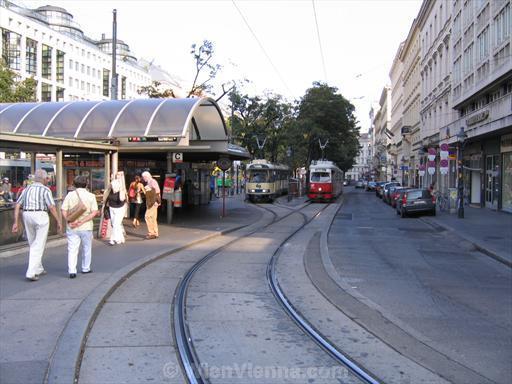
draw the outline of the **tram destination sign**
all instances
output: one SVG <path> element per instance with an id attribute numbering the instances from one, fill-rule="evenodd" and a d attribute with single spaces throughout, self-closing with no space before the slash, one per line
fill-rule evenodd
<path id="1" fill-rule="evenodd" d="M 150 142 L 177 142 L 178 137 L 149 137 L 145 136 L 141 137 L 137 137 L 128 137 L 128 141 L 129 143 Z"/>

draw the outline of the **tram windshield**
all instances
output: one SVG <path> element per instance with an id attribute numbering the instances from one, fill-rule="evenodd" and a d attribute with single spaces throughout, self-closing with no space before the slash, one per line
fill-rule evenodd
<path id="1" fill-rule="evenodd" d="M 257 183 L 261 183 L 268 182 L 269 180 L 269 174 L 267 171 L 263 171 L 257 170 L 259 171 L 254 171 L 250 172 L 249 177 L 249 182 Z"/>
<path id="2" fill-rule="evenodd" d="M 329 182 L 330 180 L 330 174 L 331 173 L 323 171 L 325 172 L 312 172 L 310 177 L 310 181 L 313 182 Z"/>

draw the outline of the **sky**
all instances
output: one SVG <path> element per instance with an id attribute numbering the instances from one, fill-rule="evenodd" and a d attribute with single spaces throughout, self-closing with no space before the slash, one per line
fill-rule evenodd
<path id="1" fill-rule="evenodd" d="M 300 99 L 315 81 L 326 82 L 354 104 L 362 132 L 367 131 L 370 124 L 369 111 L 373 103 L 378 103 L 383 86 L 390 83 L 389 71 L 400 43 L 406 39 L 410 28 L 421 7 L 422 0 L 43 0 L 23 0 L 16 3 L 32 8 L 45 5 L 61 6 L 72 14 L 87 36 L 98 40 L 104 32 L 107 38 L 112 37 L 112 10 L 117 9 L 117 37 L 129 45 L 135 57 L 147 59 L 187 82 L 191 82 L 195 74 L 195 63 L 190 52 L 192 44 L 200 45 L 205 40 L 212 41 L 215 49 L 213 63 L 223 66 L 217 77 L 218 83 L 247 79 L 251 82 L 243 89 L 251 96 L 264 94 L 268 92 L 281 95 L 290 102 Z M 217 86 L 213 91 L 219 93 L 221 88 Z"/>

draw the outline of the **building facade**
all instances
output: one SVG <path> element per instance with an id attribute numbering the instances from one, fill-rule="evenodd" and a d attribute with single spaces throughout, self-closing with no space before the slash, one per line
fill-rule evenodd
<path id="1" fill-rule="evenodd" d="M 512 33 L 512 22 L 511 1 L 486 0 L 470 1 L 455 0 L 453 4 L 454 21 L 451 42 L 453 49 L 453 107 L 459 115 L 441 134 L 450 145 L 457 145 L 457 134 L 463 129 L 466 138 L 464 143 L 462 156 L 464 165 L 464 188 L 467 201 L 473 205 L 512 212 L 512 61 L 511 57 Z"/>
<path id="2" fill-rule="evenodd" d="M 355 163 L 351 169 L 346 172 L 345 177 L 346 179 L 351 180 L 370 179 L 370 166 L 371 162 L 372 150 L 370 140 L 371 139 L 368 133 L 361 133 L 359 137 L 359 152 L 357 157 Z"/>
<path id="3" fill-rule="evenodd" d="M 418 24 L 420 39 L 420 68 L 421 84 L 420 109 L 420 143 L 416 145 L 418 149 L 417 155 L 420 161 L 419 180 L 419 185 L 426 187 L 436 184 L 437 189 L 444 190 L 455 186 L 455 161 L 453 157 L 450 165 L 451 173 L 440 175 L 438 161 L 429 157 L 437 154 L 441 138 L 440 134 L 441 130 L 449 125 L 456 117 L 456 113 L 453 109 L 452 92 L 452 64 L 451 55 L 452 51 L 451 42 L 452 18 L 453 1 L 437 0 L 433 1 L 424 1 L 418 15 Z"/>
<path id="4" fill-rule="evenodd" d="M 112 98 L 112 39 L 106 39 L 103 35 L 101 40 L 96 41 L 86 36 L 71 14 L 63 8 L 51 6 L 45 6 L 34 9 L 27 9 L 6 0 L 0 0 L 0 28 L 1 32 L 0 45 L 1 57 L 10 69 L 14 70 L 22 79 L 33 77 L 37 82 L 37 92 L 36 96 L 38 101 L 104 100 Z M 116 68 L 118 83 L 116 99 L 129 99 L 142 97 L 136 91 L 142 86 L 149 85 L 152 80 L 147 68 L 143 67 L 131 53 L 128 45 L 121 40 L 117 40 L 116 51 L 117 63 Z"/>
<path id="5" fill-rule="evenodd" d="M 419 185 L 419 164 L 417 154 L 419 148 L 417 147 L 420 142 L 420 93 L 421 89 L 420 66 L 420 50 L 419 31 L 416 18 L 413 22 L 406 40 L 401 51 L 400 59 L 403 64 L 403 73 L 402 77 L 403 85 L 403 121 L 401 129 L 402 145 L 402 157 L 400 163 L 400 172 L 402 173 L 403 185 L 410 186 Z M 412 145 L 416 142 L 416 148 Z"/>
<path id="6" fill-rule="evenodd" d="M 388 155 L 391 165 L 392 178 L 402 183 L 404 183 L 403 179 L 405 174 L 401 172 L 400 167 L 403 162 L 404 156 L 403 152 L 401 131 L 403 126 L 403 72 L 403 63 L 400 58 L 404 47 L 404 43 L 401 43 L 395 55 L 389 75 L 391 82 L 391 116 L 390 143 L 388 147 Z"/>
<path id="7" fill-rule="evenodd" d="M 398 126 L 402 126 L 401 145 L 388 145 L 387 156 L 395 156 L 399 164 L 405 163 L 411 178 L 405 184 L 426 187 L 434 184 L 436 189 L 455 201 L 458 185 L 463 185 L 464 203 L 479 207 L 512 212 L 512 62 L 511 58 L 512 30 L 511 0 L 424 0 L 405 42 L 400 44 L 400 64 L 395 57 L 390 74 L 392 86 L 392 132 L 395 133 Z M 381 115 L 375 122 L 375 135 L 380 134 L 377 124 L 382 125 Z M 375 138 L 375 154 L 383 139 Z M 400 106 L 400 92 L 404 93 Z M 402 159 L 398 151 L 401 147 Z"/>
<path id="8" fill-rule="evenodd" d="M 392 177 L 391 162 L 388 155 L 388 146 L 391 142 L 391 107 L 391 87 L 388 85 L 383 88 L 379 102 L 379 110 L 374 114 L 373 125 L 373 170 L 376 180 L 381 181 L 390 180 Z"/>

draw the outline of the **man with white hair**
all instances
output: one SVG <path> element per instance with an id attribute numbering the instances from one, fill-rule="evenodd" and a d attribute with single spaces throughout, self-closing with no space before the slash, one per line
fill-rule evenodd
<path id="1" fill-rule="evenodd" d="M 14 223 L 12 229 L 12 233 L 17 233 L 19 228 L 19 210 L 23 209 L 23 219 L 29 245 L 29 261 L 28 268 L 26 272 L 26 278 L 31 281 L 37 281 L 40 275 L 47 274 L 42 265 L 42 258 L 46 243 L 49 227 L 49 221 L 48 210 L 53 215 L 57 222 L 59 233 L 62 229 L 61 219 L 57 212 L 51 191 L 46 185 L 48 181 L 47 171 L 38 168 L 35 173 L 33 183 L 23 190 L 16 203 L 14 214 Z"/>
<path id="2" fill-rule="evenodd" d="M 160 194 L 160 188 L 157 182 L 147 170 L 141 174 L 143 178 L 146 183 L 145 189 L 146 193 L 146 203 L 147 207 L 145 215 L 145 219 L 148 229 L 148 233 L 145 238 L 148 240 L 155 239 L 159 237 L 158 225 L 157 220 L 158 211 L 158 207 L 161 203 Z"/>

